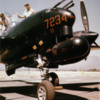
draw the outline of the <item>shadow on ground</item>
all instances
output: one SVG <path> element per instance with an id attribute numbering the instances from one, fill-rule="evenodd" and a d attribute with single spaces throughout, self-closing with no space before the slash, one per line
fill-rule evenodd
<path id="1" fill-rule="evenodd" d="M 16 93 L 27 96 L 32 97 L 36 97 L 37 98 L 36 94 L 37 92 L 37 88 L 38 84 L 35 84 L 31 86 L 27 86 L 15 87 L 4 87 L 0 88 L 0 93 Z M 89 85 L 87 86 L 92 85 L 99 85 L 100 83 L 98 82 L 94 82 L 96 83 L 82 83 L 78 84 L 80 83 L 76 84 L 78 83 L 74 84 L 62 84 L 63 88 L 66 90 L 82 91 L 91 91 L 89 92 L 94 91 L 100 91 L 99 88 L 89 88 L 83 87 L 81 86 L 85 86 Z M 75 95 L 66 93 L 59 92 L 56 92 L 55 100 L 87 100 L 89 99 L 85 98 Z M 0 97 L 0 100 L 7 100 L 3 97 Z M 0 81 L 0 82 L 4 82 L 6 85 L 6 82 L 9 82 L 7 81 Z M 11 81 L 12 83 L 16 81 L 18 82 L 20 81 L 16 80 L 15 81 Z M 21 81 L 19 82 L 24 82 L 25 81 Z"/>

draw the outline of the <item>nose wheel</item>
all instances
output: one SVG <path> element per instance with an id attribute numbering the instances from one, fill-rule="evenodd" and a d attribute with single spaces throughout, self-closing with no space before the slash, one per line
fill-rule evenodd
<path id="1" fill-rule="evenodd" d="M 44 80 L 44 81 L 40 83 L 37 89 L 37 92 L 38 100 L 54 100 L 55 94 L 54 88 L 52 84 L 50 84 L 52 83 L 46 80 Z"/>

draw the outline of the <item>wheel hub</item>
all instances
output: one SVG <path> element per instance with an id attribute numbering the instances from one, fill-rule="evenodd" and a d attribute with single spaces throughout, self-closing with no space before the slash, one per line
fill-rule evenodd
<path id="1" fill-rule="evenodd" d="M 46 89 L 42 86 L 41 86 L 38 91 L 39 100 L 46 100 Z"/>

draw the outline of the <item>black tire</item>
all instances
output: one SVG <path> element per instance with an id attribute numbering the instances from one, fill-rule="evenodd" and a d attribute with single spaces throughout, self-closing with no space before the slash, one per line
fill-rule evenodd
<path id="1" fill-rule="evenodd" d="M 51 73 L 49 73 L 49 80 L 54 86 L 58 86 L 59 84 L 59 78 L 57 74 L 53 72 Z"/>
<path id="2" fill-rule="evenodd" d="M 54 100 L 55 94 L 54 88 L 52 84 L 50 84 L 52 83 L 46 80 L 45 80 L 39 84 L 37 90 L 37 92 L 38 100 Z"/>

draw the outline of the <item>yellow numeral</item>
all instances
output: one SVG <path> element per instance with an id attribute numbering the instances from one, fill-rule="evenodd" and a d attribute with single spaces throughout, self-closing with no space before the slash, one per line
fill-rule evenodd
<path id="1" fill-rule="evenodd" d="M 60 15 L 56 15 L 55 17 L 56 21 L 56 25 L 57 25 L 61 24 L 61 20 Z"/>
<path id="2" fill-rule="evenodd" d="M 47 30 L 49 27 L 49 20 L 47 19 L 43 21 L 47 23 L 46 26 Z"/>
<path id="3" fill-rule="evenodd" d="M 62 21 L 63 21 L 67 22 L 67 18 L 66 15 L 63 15 L 62 17 Z"/>
<path id="4" fill-rule="evenodd" d="M 50 27 L 54 27 L 55 26 L 54 21 L 55 21 L 54 17 L 51 17 L 50 20 Z"/>

